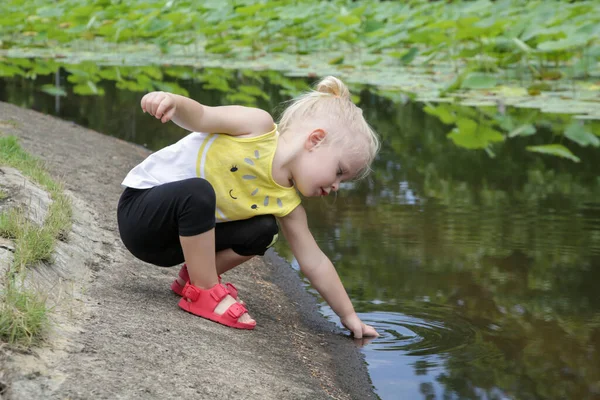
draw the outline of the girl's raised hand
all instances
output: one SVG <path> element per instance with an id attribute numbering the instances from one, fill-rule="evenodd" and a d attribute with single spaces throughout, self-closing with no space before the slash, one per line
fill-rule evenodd
<path id="1" fill-rule="evenodd" d="M 159 119 L 164 123 L 170 121 L 176 111 L 176 100 L 173 94 L 165 92 L 151 92 L 142 97 L 141 104 L 142 110 Z"/>

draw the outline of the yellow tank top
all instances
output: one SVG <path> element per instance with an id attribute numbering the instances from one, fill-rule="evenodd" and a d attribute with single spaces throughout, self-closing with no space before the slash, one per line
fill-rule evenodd
<path id="1" fill-rule="evenodd" d="M 221 222 L 246 219 L 258 215 L 271 214 L 277 217 L 282 217 L 290 213 L 301 203 L 301 199 L 294 187 L 284 187 L 275 182 L 272 176 L 272 164 L 277 145 L 278 137 L 277 126 L 273 130 L 260 136 L 249 138 L 242 138 L 225 134 L 207 134 L 201 142 L 197 153 L 196 166 L 196 176 L 201 177 L 209 181 L 215 189 L 217 206 L 216 213 L 217 221 Z"/>

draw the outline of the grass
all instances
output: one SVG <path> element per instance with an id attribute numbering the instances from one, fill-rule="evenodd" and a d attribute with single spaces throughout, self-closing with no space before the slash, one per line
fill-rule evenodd
<path id="1" fill-rule="evenodd" d="M 23 283 L 28 267 L 42 261 L 50 260 L 57 240 L 64 238 L 70 230 L 72 212 L 70 200 L 63 194 L 61 185 L 52 179 L 43 167 L 41 162 L 24 151 L 14 136 L 0 137 L 0 165 L 7 165 L 16 169 L 48 191 L 53 201 L 49 207 L 43 226 L 39 226 L 27 220 L 23 210 L 14 208 L 0 214 L 0 236 L 11 239 L 15 246 L 13 263 L 2 278 L 4 285 L 0 292 L 0 339 L 14 345 L 30 346 L 41 338 L 48 324 L 48 313 L 44 294 L 27 288 Z"/>
<path id="2" fill-rule="evenodd" d="M 12 345 L 21 345 L 28 346 L 34 344 L 42 337 L 48 325 L 48 313 L 44 297 L 40 293 L 25 290 L 17 285 L 13 280 L 7 280 L 7 284 L 0 297 L 0 338 Z"/>
<path id="3" fill-rule="evenodd" d="M 27 220 L 21 209 L 12 209 L 0 214 L 0 236 L 11 239 L 15 242 L 15 246 L 14 261 L 11 270 L 13 274 L 22 272 L 27 265 L 31 265 L 39 261 L 49 260 L 53 251 L 54 247 L 55 238 L 48 229 L 41 228 Z"/>

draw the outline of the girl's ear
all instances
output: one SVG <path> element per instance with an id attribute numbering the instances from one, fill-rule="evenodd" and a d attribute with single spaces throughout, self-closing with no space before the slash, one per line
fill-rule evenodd
<path id="1" fill-rule="evenodd" d="M 322 142 L 325 138 L 327 134 L 323 129 L 315 129 L 315 130 L 311 132 L 307 138 L 305 145 L 305 148 L 310 151 L 311 150 L 315 148 L 322 143 Z"/>

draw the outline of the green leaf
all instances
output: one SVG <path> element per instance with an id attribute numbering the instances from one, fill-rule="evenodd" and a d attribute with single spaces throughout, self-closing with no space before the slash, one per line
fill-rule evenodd
<path id="1" fill-rule="evenodd" d="M 12 77 L 16 75 L 24 75 L 25 73 L 22 69 L 17 66 L 1 63 L 0 64 L 0 77 Z"/>
<path id="2" fill-rule="evenodd" d="M 457 145 L 469 149 L 484 149 L 488 147 L 491 142 L 500 142 L 504 140 L 502 133 L 489 127 L 483 126 L 479 126 L 474 120 L 467 118 L 460 118 L 457 123 L 457 127 L 452 132 L 447 135 Z"/>
<path id="3" fill-rule="evenodd" d="M 73 92 L 80 95 L 104 95 L 104 90 L 100 88 L 99 88 L 91 81 L 86 81 L 88 82 L 78 84 L 74 86 L 73 87 Z"/>
<path id="4" fill-rule="evenodd" d="M 97 17 L 98 16 L 94 15 L 89 20 L 86 26 L 86 29 L 89 29 L 94 26 L 94 25 L 96 21 Z"/>
<path id="5" fill-rule="evenodd" d="M 514 123 L 512 117 L 508 115 L 501 115 L 496 117 L 496 120 L 500 128 L 501 128 L 505 131 L 512 131 L 514 128 Z M 509 137 L 511 137 L 510 135 L 509 133 Z"/>
<path id="6" fill-rule="evenodd" d="M 26 58 L 12 58 L 11 61 L 11 63 L 17 66 L 28 68 L 30 68 L 34 65 L 34 61 L 31 60 Z"/>
<path id="7" fill-rule="evenodd" d="M 67 94 L 63 87 L 58 87 L 54 85 L 50 84 L 46 84 L 42 86 L 41 87 L 41 91 L 54 96 L 61 96 L 63 97 L 67 95 Z"/>
<path id="8" fill-rule="evenodd" d="M 94 94 L 98 94 L 98 89 L 96 85 L 93 81 L 87 81 L 87 84 L 90 89 Z"/>
<path id="9" fill-rule="evenodd" d="M 362 6 L 352 9 L 351 14 L 354 15 L 360 16 L 365 14 L 365 10 L 368 8 L 367 4 L 362 5 Z"/>
<path id="10" fill-rule="evenodd" d="M 80 18 L 85 19 L 89 17 L 95 10 L 94 5 L 86 5 L 82 6 L 74 7 L 69 10 L 70 16 L 74 18 Z M 54 6 L 49 6 L 48 8 L 52 7 L 55 10 L 52 12 L 59 12 L 60 14 L 55 16 L 63 16 L 63 10 Z"/>
<path id="11" fill-rule="evenodd" d="M 142 85 L 138 83 L 133 81 L 123 80 L 118 80 L 116 86 L 118 89 L 125 90 L 133 92 L 144 92 L 148 90 Z"/>
<path id="12" fill-rule="evenodd" d="M 121 80 L 121 77 L 118 66 L 102 70 L 99 72 L 99 76 L 103 79 L 117 81 Z"/>
<path id="13" fill-rule="evenodd" d="M 259 4 L 254 4 L 252 5 L 239 7 L 234 10 L 238 14 L 246 15 L 248 16 L 253 15 L 259 11 L 267 6 L 266 4 L 262 3 L 257 3 Z"/>
<path id="14" fill-rule="evenodd" d="M 526 53 L 530 53 L 532 52 L 532 48 L 527 45 L 526 43 L 516 37 L 512 39 L 519 49 Z"/>
<path id="15" fill-rule="evenodd" d="M 41 17 L 51 18 L 54 17 L 60 17 L 64 15 L 64 9 L 55 5 L 50 5 L 52 6 L 47 6 L 37 9 L 37 13 L 36 14 Z"/>
<path id="16" fill-rule="evenodd" d="M 361 22 L 360 18 L 354 15 L 347 15 L 343 16 L 338 16 L 336 19 L 344 24 L 348 26 L 351 25 L 359 24 Z"/>
<path id="17" fill-rule="evenodd" d="M 489 146 L 484 149 L 490 158 L 495 158 L 496 156 L 492 149 Z"/>
<path id="18" fill-rule="evenodd" d="M 412 62 L 418 53 L 419 52 L 417 48 L 415 47 L 411 47 L 400 59 L 400 61 L 404 64 L 408 64 Z"/>
<path id="19" fill-rule="evenodd" d="M 227 100 L 231 102 L 233 105 L 233 103 L 238 104 L 249 106 L 255 106 L 256 104 L 256 97 L 243 93 L 239 92 L 237 93 L 229 94 L 226 96 Z"/>
<path id="20" fill-rule="evenodd" d="M 544 52 L 549 52 L 564 51 L 575 50 L 587 44 L 588 38 L 582 35 L 577 36 L 573 35 L 566 38 L 555 41 L 549 41 L 541 43 L 537 46 L 537 49 Z"/>
<path id="21" fill-rule="evenodd" d="M 449 125 L 455 123 L 457 117 L 448 108 L 444 106 L 439 106 L 435 107 L 428 105 L 422 110 L 429 114 L 435 116 L 439 118 L 442 123 Z"/>
<path id="22" fill-rule="evenodd" d="M 256 86 L 244 85 L 238 86 L 238 90 L 242 92 L 251 96 L 258 97 L 260 97 L 266 100 L 269 100 L 269 97 L 263 90 Z"/>
<path id="23" fill-rule="evenodd" d="M 173 23 L 171 21 L 165 20 L 154 19 L 147 25 L 145 29 L 146 33 L 150 33 L 155 34 L 168 28 L 171 27 Z"/>
<path id="24" fill-rule="evenodd" d="M 573 141 L 584 147 L 591 145 L 594 147 L 600 146 L 600 139 L 596 136 L 590 132 L 582 125 L 576 121 L 574 121 L 567 127 L 564 133 L 564 136 Z"/>
<path id="25" fill-rule="evenodd" d="M 552 155 L 561 157 L 569 159 L 575 162 L 580 162 L 580 159 L 574 155 L 572 153 L 569 149 L 562 145 L 558 144 L 548 144 L 550 145 L 528 146 L 526 149 L 529 151 Z"/>
<path id="26" fill-rule="evenodd" d="M 369 66 L 373 66 L 379 63 L 383 60 L 381 57 L 377 57 L 377 58 L 369 60 L 364 61 L 363 64 L 364 65 Z"/>
<path id="27" fill-rule="evenodd" d="M 482 73 L 475 73 L 477 72 L 468 74 L 462 81 L 461 87 L 465 89 L 487 89 L 495 87 L 497 84 L 496 78 L 490 75 Z"/>
<path id="28" fill-rule="evenodd" d="M 510 138 L 517 136 L 528 136 L 532 135 L 536 133 L 536 131 L 535 127 L 531 124 L 526 124 L 520 126 L 509 133 L 508 136 Z"/>
<path id="29" fill-rule="evenodd" d="M 331 65 L 338 65 L 343 63 L 345 57 L 343 56 L 345 55 L 340 55 L 342 56 L 335 57 L 327 62 Z"/>
<path id="30" fill-rule="evenodd" d="M 227 53 L 231 51 L 231 47 L 228 45 L 224 43 L 220 44 L 217 44 L 206 48 L 206 51 L 211 53 L 220 54 Z"/>
<path id="31" fill-rule="evenodd" d="M 53 60 L 37 60 L 30 71 L 38 75 L 47 75 L 56 72 L 60 66 Z"/>
<path id="32" fill-rule="evenodd" d="M 170 82 L 155 82 L 155 86 L 160 90 L 185 96 L 189 96 L 189 92 L 184 88 L 183 88 L 176 83 Z"/>
<path id="33" fill-rule="evenodd" d="M 370 33 L 375 32 L 387 26 L 383 23 L 379 21 L 369 20 L 368 19 L 366 23 L 365 23 L 363 32 L 367 34 Z"/>

